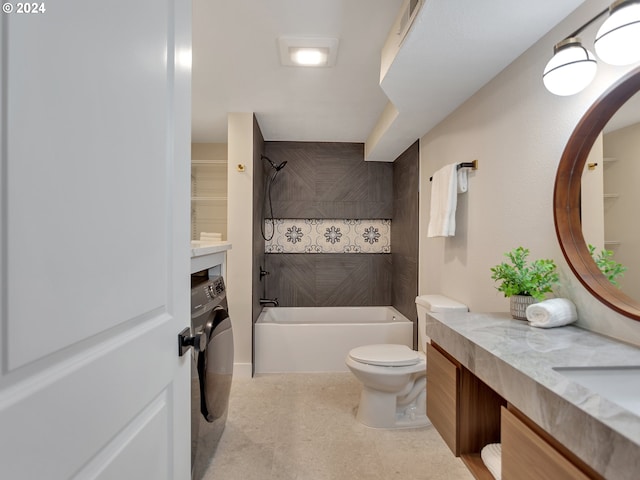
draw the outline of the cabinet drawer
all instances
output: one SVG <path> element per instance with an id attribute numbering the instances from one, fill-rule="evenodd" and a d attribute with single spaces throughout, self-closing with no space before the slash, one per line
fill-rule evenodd
<path id="1" fill-rule="evenodd" d="M 524 423 L 510 411 L 503 407 L 501 421 L 502 453 L 502 480 L 525 480 L 558 479 L 585 480 L 590 478 Z"/>
<path id="2" fill-rule="evenodd" d="M 427 415 L 445 442 L 456 456 L 460 455 L 458 438 L 457 419 L 458 394 L 459 368 L 434 347 L 428 343 L 427 348 Z"/>

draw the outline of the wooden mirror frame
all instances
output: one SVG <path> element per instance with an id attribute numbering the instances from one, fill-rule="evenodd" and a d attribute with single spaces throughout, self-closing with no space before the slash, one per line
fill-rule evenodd
<path id="1" fill-rule="evenodd" d="M 580 207 L 581 178 L 587 158 L 597 137 L 611 118 L 624 103 L 640 90 L 640 67 L 629 73 L 610 88 L 591 106 L 575 128 L 565 148 L 558 167 L 554 190 L 554 216 L 556 233 L 565 258 L 574 273 L 580 281 L 594 297 L 617 312 L 640 322 L 640 303 L 625 294 L 602 274 L 589 252 L 582 231 Z"/>

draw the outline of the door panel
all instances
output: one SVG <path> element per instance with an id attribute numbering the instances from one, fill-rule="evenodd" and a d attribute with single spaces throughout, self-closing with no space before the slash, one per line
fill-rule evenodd
<path id="1" fill-rule="evenodd" d="M 7 337 L 8 371 L 166 304 L 167 280 L 167 216 L 164 208 L 168 166 L 166 109 L 172 97 L 166 72 L 168 2 L 160 4 L 152 0 L 134 2 L 109 2 L 109 7 L 97 12 L 97 2 L 58 2 L 41 15 L 7 16 L 11 42 L 6 56 L 8 81 L 7 201 L 10 206 L 7 231 L 9 288 Z M 31 335 L 34 314 L 57 320 L 40 322 L 38 335 Z M 61 26 L 82 12 L 84 19 L 64 31 Z M 59 292 L 57 284 L 75 284 L 74 290 Z M 94 310 L 90 323 L 83 319 L 89 309 Z M 126 267 L 126 275 L 115 275 L 121 267 Z M 139 25 L 144 25 L 144 36 L 140 36 Z M 133 296 L 129 292 L 142 292 L 146 294 Z M 127 302 L 116 301 L 127 296 Z"/>
<path id="2" fill-rule="evenodd" d="M 93 478 L 116 479 L 140 479 L 149 478 L 155 480 L 160 480 L 168 478 L 171 443 L 167 435 L 169 415 L 168 408 L 169 401 L 166 391 L 149 406 L 96 457 L 73 479 Z"/>
<path id="3" fill-rule="evenodd" d="M 177 356 L 177 333 L 189 324 L 190 21 L 190 1 L 118 0 L 107 2 L 68 0 L 45 3 L 46 13 L 0 16 L 0 88 L 2 104 L 0 170 L 0 464 L 8 479 L 118 478 L 189 478 L 190 358 Z"/>

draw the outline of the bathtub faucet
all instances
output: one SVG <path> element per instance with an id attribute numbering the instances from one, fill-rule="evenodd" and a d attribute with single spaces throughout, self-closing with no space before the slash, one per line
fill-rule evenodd
<path id="1" fill-rule="evenodd" d="M 260 305 L 267 305 L 271 304 L 273 307 L 277 307 L 279 306 L 278 299 L 276 298 L 272 299 L 262 298 L 259 301 Z"/>

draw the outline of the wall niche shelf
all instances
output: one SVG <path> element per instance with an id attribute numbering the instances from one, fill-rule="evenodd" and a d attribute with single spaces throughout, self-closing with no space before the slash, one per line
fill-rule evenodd
<path id="1" fill-rule="evenodd" d="M 193 201 L 200 201 L 219 202 L 226 202 L 228 198 L 224 197 L 209 197 L 199 196 L 197 197 L 191 197 L 192 202 Z"/>
<path id="2" fill-rule="evenodd" d="M 222 234 L 222 238 L 227 238 L 227 160 L 214 157 L 206 159 L 192 159 L 191 164 L 191 240 L 199 240 L 201 232 L 218 232 Z"/>
<path id="3" fill-rule="evenodd" d="M 213 159 L 203 160 L 195 160 L 195 159 L 191 161 L 192 165 L 217 165 L 226 166 L 228 162 L 226 161 L 228 160 L 217 160 Z"/>
<path id="4" fill-rule="evenodd" d="M 614 193 L 603 194 L 603 198 L 607 199 L 614 198 L 619 198 L 620 196 L 620 194 Z"/>

